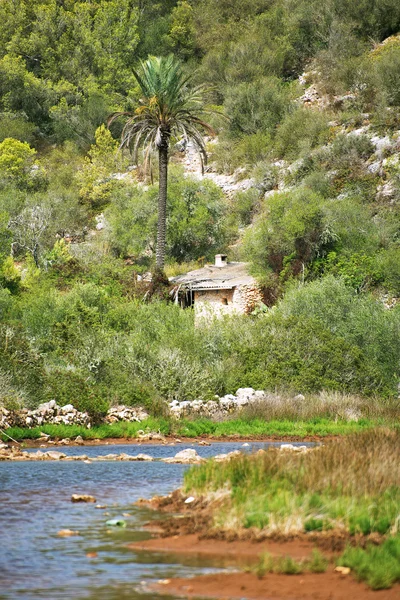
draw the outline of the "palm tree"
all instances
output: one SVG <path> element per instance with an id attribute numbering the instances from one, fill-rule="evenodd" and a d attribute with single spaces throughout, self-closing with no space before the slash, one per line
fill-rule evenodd
<path id="1" fill-rule="evenodd" d="M 163 271 L 165 259 L 167 186 L 170 138 L 182 136 L 185 144 L 190 140 L 194 142 L 201 157 L 202 168 L 207 159 L 204 140 L 202 133 L 204 130 L 213 135 L 212 127 L 201 119 L 200 115 L 205 113 L 202 96 L 205 88 L 189 86 L 193 76 L 184 74 L 181 63 L 172 55 L 165 57 L 150 57 L 140 64 L 139 70 L 134 72 L 142 94 L 139 107 L 133 112 L 115 112 L 109 119 L 108 124 L 120 116 L 128 117 L 121 134 L 121 147 L 133 148 L 134 159 L 137 160 L 138 148 L 145 147 L 145 167 L 149 162 L 151 149 L 155 148 L 158 152 L 159 164 L 159 188 L 156 267 Z"/>

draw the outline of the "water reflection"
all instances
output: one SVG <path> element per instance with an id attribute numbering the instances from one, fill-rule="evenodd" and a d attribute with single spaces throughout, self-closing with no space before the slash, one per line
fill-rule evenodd
<path id="1" fill-rule="evenodd" d="M 65 600 L 73 598 L 95 600 L 147 600 L 155 594 L 144 594 L 142 583 L 179 576 L 188 576 L 229 566 L 229 561 L 159 553 L 134 552 L 126 547 L 127 543 L 149 538 L 151 534 L 142 527 L 145 522 L 157 516 L 151 511 L 132 505 L 138 498 L 166 494 L 181 485 L 185 466 L 155 462 L 94 462 L 90 464 L 79 462 L 31 462 L 5 463 L 0 464 L 0 600 Z M 68 454 L 104 455 L 111 452 L 135 454 L 141 451 L 156 457 L 173 456 L 177 451 L 189 447 L 195 447 L 199 454 L 205 457 L 241 448 L 241 443 L 226 443 L 206 447 L 183 444 L 178 447 L 151 445 L 140 448 L 129 446 L 76 447 L 63 449 Z M 99 503 L 108 507 L 103 510 L 96 509 L 93 504 L 72 504 L 70 498 L 72 493 L 83 493 L 94 495 Z M 106 521 L 112 518 L 123 518 L 128 523 L 125 529 L 107 527 Z M 64 538 L 56 535 L 61 528 L 79 531 L 79 536 Z M 259 447 L 263 444 L 253 444 L 248 450 Z M 86 557 L 96 552 L 96 558 Z"/>

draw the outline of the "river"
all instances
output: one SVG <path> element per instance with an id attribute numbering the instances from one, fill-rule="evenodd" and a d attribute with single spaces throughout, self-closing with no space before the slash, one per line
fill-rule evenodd
<path id="1" fill-rule="evenodd" d="M 212 560 L 133 551 L 126 548 L 127 543 L 151 537 L 143 525 L 154 517 L 154 512 L 134 505 L 137 499 L 166 494 L 181 486 L 185 465 L 157 462 L 122 462 L 104 461 L 87 464 L 82 462 L 35 461 L 31 462 L 0 462 L 0 600 L 7 600 L 81 600 L 148 600 L 155 595 L 144 592 L 147 584 L 157 580 L 210 572 L 223 566 Z M 182 443 L 178 446 L 155 445 L 135 446 L 130 445 L 73 447 L 61 448 L 67 454 L 105 455 L 111 452 L 133 454 L 141 452 L 160 458 L 168 457 L 185 448 L 195 448 L 201 456 L 206 457 L 239 449 L 248 451 L 268 445 L 259 442 L 242 449 L 242 443 L 214 443 L 208 447 Z M 96 509 L 94 504 L 73 504 L 70 499 L 73 493 L 94 495 L 100 505 L 107 505 L 107 509 Z M 106 520 L 119 517 L 126 521 L 126 528 L 106 526 Z M 78 536 L 64 538 L 56 535 L 61 528 L 79 531 Z M 91 553 L 97 553 L 95 558 L 86 557 Z"/>

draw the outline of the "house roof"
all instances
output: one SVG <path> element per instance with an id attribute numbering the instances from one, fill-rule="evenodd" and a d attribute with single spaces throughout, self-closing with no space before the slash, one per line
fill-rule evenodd
<path id="1" fill-rule="evenodd" d="M 232 289 L 239 286 L 253 284 L 255 280 L 248 272 L 248 264 L 240 262 L 230 262 L 223 266 L 207 265 L 200 269 L 189 272 L 187 274 L 178 276 L 171 279 L 171 283 L 198 291 L 207 290 L 228 289 Z"/>

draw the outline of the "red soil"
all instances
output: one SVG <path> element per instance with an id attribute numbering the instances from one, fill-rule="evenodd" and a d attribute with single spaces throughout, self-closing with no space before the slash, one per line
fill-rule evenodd
<path id="1" fill-rule="evenodd" d="M 286 575 L 268 574 L 261 579 L 251 573 L 228 573 L 199 576 L 188 579 L 177 578 L 160 583 L 153 587 L 154 591 L 166 594 L 174 594 L 186 599 L 211 598 L 221 600 L 400 600 L 400 586 L 398 585 L 389 590 L 373 591 L 369 589 L 363 584 L 358 583 L 349 575 L 344 577 L 334 572 L 332 567 L 331 570 L 321 574 Z"/>

